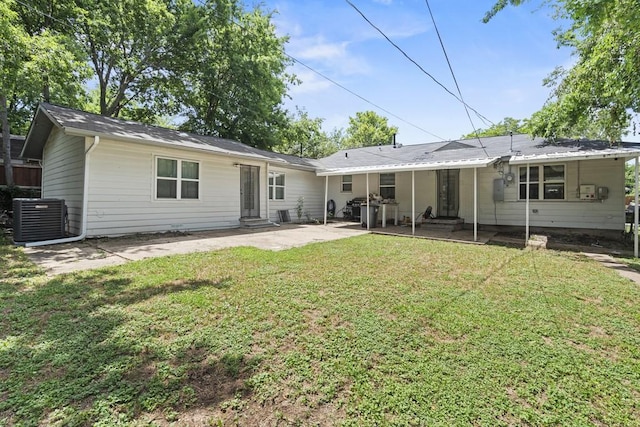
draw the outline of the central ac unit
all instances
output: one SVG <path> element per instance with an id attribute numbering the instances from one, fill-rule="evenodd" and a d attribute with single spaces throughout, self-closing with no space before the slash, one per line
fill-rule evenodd
<path id="1" fill-rule="evenodd" d="M 37 199 L 17 198 L 13 200 L 13 235 L 14 242 L 18 244 L 37 241 L 41 241 L 57 239 L 65 237 L 65 228 L 66 210 L 65 201 L 62 199 Z"/>

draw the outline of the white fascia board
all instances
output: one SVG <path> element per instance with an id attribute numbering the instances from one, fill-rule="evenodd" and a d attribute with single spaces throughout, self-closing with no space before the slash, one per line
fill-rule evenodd
<path id="1" fill-rule="evenodd" d="M 495 158 L 440 162 L 420 163 L 371 166 L 342 168 L 318 170 L 316 173 L 317 176 L 328 176 L 353 175 L 371 173 L 388 173 L 412 171 L 442 170 L 451 169 L 459 169 L 485 167 L 490 165 L 501 158 L 496 156 Z"/>
<path id="2" fill-rule="evenodd" d="M 628 158 L 635 157 L 640 155 L 640 149 L 622 148 L 619 149 L 596 150 L 580 152 L 576 152 L 554 153 L 534 155 L 525 155 L 515 156 L 510 159 L 508 163 L 514 165 L 544 163 L 560 161 L 592 160 L 621 157 Z"/>

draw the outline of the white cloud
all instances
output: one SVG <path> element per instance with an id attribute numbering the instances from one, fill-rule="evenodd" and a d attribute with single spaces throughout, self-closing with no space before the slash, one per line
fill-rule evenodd
<path id="1" fill-rule="evenodd" d="M 306 69 L 294 70 L 296 75 L 301 81 L 300 85 L 293 86 L 289 91 L 290 96 L 305 94 L 322 92 L 333 86 L 333 84 L 312 71 Z"/>
<path id="2" fill-rule="evenodd" d="M 312 37 L 300 38 L 291 43 L 289 49 L 292 56 L 303 61 L 315 69 L 333 76 L 339 76 L 368 74 L 371 68 L 366 59 L 349 50 L 351 43 L 343 41 L 330 42 L 320 35 Z"/>

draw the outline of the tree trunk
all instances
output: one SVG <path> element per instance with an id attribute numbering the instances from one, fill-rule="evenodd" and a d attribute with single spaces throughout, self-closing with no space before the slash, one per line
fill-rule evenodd
<path id="1" fill-rule="evenodd" d="M 6 185 L 11 188 L 14 184 L 13 177 L 13 173 L 11 161 L 10 134 L 10 129 L 8 119 L 7 99 L 5 94 L 0 94 L 0 120 L 2 127 L 2 136 L 3 158 L 3 164 L 5 173 Z"/>

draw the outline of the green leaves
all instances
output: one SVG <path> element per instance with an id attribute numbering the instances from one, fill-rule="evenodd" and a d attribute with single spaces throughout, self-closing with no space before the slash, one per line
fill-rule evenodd
<path id="1" fill-rule="evenodd" d="M 463 139 L 474 138 L 477 136 L 483 137 L 500 136 L 508 135 L 511 132 L 518 134 L 528 133 L 527 122 L 522 120 L 509 117 L 505 117 L 504 119 L 486 129 L 478 129 L 477 132 L 473 132 L 466 135 L 462 136 Z"/>
<path id="2" fill-rule="evenodd" d="M 392 143 L 393 136 L 398 130 L 398 126 L 388 126 L 388 118 L 379 115 L 372 111 L 366 111 L 362 112 L 357 112 L 355 117 L 349 117 L 349 126 L 346 130 L 346 135 L 340 148 L 349 148 L 370 146 L 383 145 L 388 145 Z"/>
<path id="3" fill-rule="evenodd" d="M 222 2 L 216 6 L 208 3 L 198 7 L 201 18 L 194 48 L 189 54 L 190 61 L 182 64 L 181 72 L 184 88 L 180 98 L 187 120 L 180 128 L 199 133 L 233 139 L 261 148 L 270 148 L 279 142 L 276 137 L 277 130 L 285 128 L 288 122 L 281 103 L 289 85 L 295 83 L 295 78 L 285 72 L 290 62 L 284 51 L 285 38 L 277 37 L 270 16 L 258 9 L 248 12 L 243 11 L 235 2 Z"/>
<path id="4" fill-rule="evenodd" d="M 558 31 L 555 35 L 559 45 L 572 48 L 577 59 L 576 65 L 565 72 L 553 72 L 544 84 L 555 86 L 553 96 L 540 111 L 534 114 L 529 122 L 532 135 L 550 138 L 559 137 L 586 137 L 596 139 L 605 139 L 613 143 L 621 139 L 631 121 L 640 111 L 640 82 L 637 77 L 640 72 L 640 9 L 636 0 L 605 1 L 593 0 L 557 0 L 548 2 L 556 11 L 556 18 L 569 20 L 569 27 Z M 500 0 L 485 18 L 485 22 L 508 4 L 519 5 L 522 1 Z"/>

